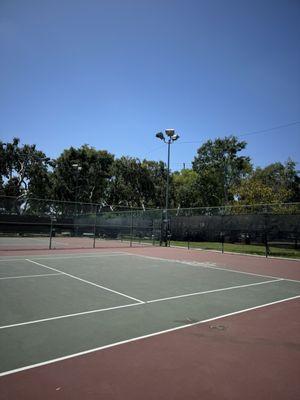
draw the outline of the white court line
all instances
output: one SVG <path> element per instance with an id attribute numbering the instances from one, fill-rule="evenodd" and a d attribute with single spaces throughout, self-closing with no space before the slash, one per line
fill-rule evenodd
<path id="1" fill-rule="evenodd" d="M 83 253 L 79 253 L 78 257 L 77 254 L 72 255 L 60 256 L 54 256 L 54 255 L 49 257 L 45 256 L 46 257 L 31 257 L 31 259 L 38 260 L 42 260 L 47 259 L 51 260 L 60 259 L 66 259 L 95 258 L 119 256 L 125 256 L 123 255 L 132 256 L 132 255 L 133 254 L 129 253 L 113 252 L 115 253 L 101 253 L 103 254 L 98 253 L 94 253 L 85 255 L 80 255 Z M 24 258 L 18 258 L 0 259 L 0 262 L 21 261 L 25 261 L 28 259 L 23 257 Z"/>
<path id="2" fill-rule="evenodd" d="M 181 298 L 193 296 L 206 294 L 235 289 L 253 286 L 261 285 L 280 281 L 282 281 L 285 279 L 272 279 L 274 280 L 260 282 L 256 283 L 241 285 L 237 286 L 227 287 L 219 289 L 215 289 L 206 291 L 198 292 L 187 294 L 174 296 L 147 301 L 145 302 L 148 303 L 152 303 L 159 302 Z"/>
<path id="3" fill-rule="evenodd" d="M 53 276 L 62 275 L 62 273 L 54 273 L 50 274 L 38 274 L 32 275 L 16 276 L 4 277 L 0 277 L 0 280 L 14 279 L 27 278 L 42 277 L 46 277 Z"/>
<path id="4" fill-rule="evenodd" d="M 0 377 L 3 376 L 8 375 L 30 369 L 36 368 L 42 366 L 51 364 L 68 359 L 77 357 L 91 353 L 109 348 L 119 346 L 128 343 L 133 342 L 144 339 L 175 331 L 193 326 L 202 324 L 224 318 L 258 309 L 269 306 L 288 301 L 300 298 L 300 295 L 295 296 L 260 305 L 225 314 L 193 323 L 182 325 L 177 327 L 164 330 L 141 336 L 121 341 L 91 349 L 76 353 L 61 357 L 30 365 L 12 370 L 0 373 Z"/>
<path id="5" fill-rule="evenodd" d="M 251 286 L 260 285 L 273 282 L 282 281 L 284 279 L 278 279 L 276 280 L 268 281 L 249 284 L 223 288 L 219 289 L 215 289 L 208 291 L 199 292 L 182 295 L 174 296 L 166 298 L 156 299 L 132 304 L 113 307 L 95 310 L 93 310 L 77 313 L 41 319 L 39 320 L 35 320 L 3 326 L 0 326 L 0 329 L 5 329 L 25 325 L 43 322 L 59 319 L 88 314 L 114 310 L 116 309 L 129 307 L 142 305 L 150 303 L 158 302 L 180 298 L 206 294 L 211 293 L 222 291 L 230 290 L 247 287 Z"/>
<path id="6" fill-rule="evenodd" d="M 124 308 L 140 305 L 143 303 L 133 303 L 131 304 L 130 304 L 118 306 L 108 308 L 100 309 L 93 310 L 75 313 L 64 315 L 36 320 L 29 321 L 21 323 L 17 323 L 4 326 L 0 326 L 0 330 L 9 328 L 38 323 L 67 318 L 83 315 L 102 312 L 107 311 Z"/>
<path id="7" fill-rule="evenodd" d="M 129 254 L 133 256 L 136 256 L 148 259 L 159 260 L 159 261 L 174 262 L 191 266 L 198 266 L 204 268 L 218 270 L 240 274 L 256 276 L 265 278 L 278 279 L 283 279 L 287 281 L 295 282 L 300 283 L 300 280 L 295 280 L 287 278 L 278 277 L 278 276 L 265 275 L 237 270 L 235 270 L 223 267 L 219 267 L 211 265 L 207 265 L 211 263 L 207 262 L 208 263 L 202 262 L 204 263 L 193 261 L 188 261 L 172 259 L 166 259 L 157 257 L 141 255 L 140 254 L 128 253 Z"/>
<path id="8" fill-rule="evenodd" d="M 51 267 L 45 265 L 29 259 L 26 259 L 27 261 L 43 267 L 65 275 L 77 280 L 78 280 L 91 285 L 105 290 L 122 296 L 130 299 L 140 303 L 144 303 L 145 302 L 141 300 L 125 294 L 106 287 L 78 277 L 60 270 L 55 268 Z"/>

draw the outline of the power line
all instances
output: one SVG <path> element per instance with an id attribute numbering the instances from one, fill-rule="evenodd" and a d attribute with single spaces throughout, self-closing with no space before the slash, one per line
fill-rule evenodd
<path id="1" fill-rule="evenodd" d="M 300 124 L 300 121 L 296 121 L 291 123 L 280 125 L 265 129 L 249 132 L 240 135 L 236 135 L 237 137 L 241 137 L 259 134 L 262 133 L 266 133 L 271 131 L 288 127 Z M 185 142 L 179 142 L 182 144 L 188 144 L 203 143 L 203 141 L 189 141 Z"/>
<path id="2" fill-rule="evenodd" d="M 257 134 L 264 133 L 279 129 L 284 128 L 295 125 L 300 124 L 300 121 L 297 121 L 295 122 L 281 125 L 266 129 L 255 131 L 243 134 L 238 136 L 239 137 L 248 136 Z"/>

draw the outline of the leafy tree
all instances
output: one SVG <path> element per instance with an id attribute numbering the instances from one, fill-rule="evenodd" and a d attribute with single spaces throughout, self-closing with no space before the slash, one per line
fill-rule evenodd
<path id="1" fill-rule="evenodd" d="M 252 175 L 252 179 L 258 180 L 262 182 L 271 189 L 275 192 L 282 191 L 284 190 L 290 194 L 286 196 L 286 200 L 291 202 L 296 201 L 300 201 L 300 178 L 297 172 L 296 168 L 296 164 L 293 160 L 289 159 L 283 164 L 279 162 L 273 163 L 269 165 L 264 168 L 257 167 Z"/>
<path id="2" fill-rule="evenodd" d="M 148 195 L 153 188 L 147 169 L 143 167 L 143 165 L 139 159 L 123 156 L 120 158 L 115 160 L 113 167 L 113 175 L 110 183 L 109 192 L 109 197 L 108 201 L 112 204 L 127 206 L 145 207 Z"/>
<path id="3" fill-rule="evenodd" d="M 187 207 L 196 207 L 201 205 L 197 189 L 197 184 L 198 174 L 194 171 L 190 169 L 184 169 L 180 172 L 175 172 L 173 175 L 173 188 L 174 198 L 173 202 L 175 207 L 179 206 L 184 208 Z"/>
<path id="4" fill-rule="evenodd" d="M 240 204 L 246 204 L 250 205 L 261 204 L 277 203 L 286 202 L 290 195 L 290 191 L 284 188 L 281 188 L 277 191 L 275 191 L 270 187 L 259 180 L 251 178 L 241 182 L 236 191 L 237 192 L 236 197 Z"/>
<path id="5" fill-rule="evenodd" d="M 1 178 L 0 182 L 1 188 L 1 194 L 8 196 L 14 196 L 29 195 L 37 197 L 45 197 L 48 195 L 50 188 L 50 182 L 49 167 L 51 166 L 51 162 L 44 152 L 37 150 L 35 145 L 26 145 L 20 146 L 20 141 L 18 138 L 14 138 L 11 143 L 6 143 L 0 142 L 0 168 Z"/>
<path id="6" fill-rule="evenodd" d="M 285 164 L 279 162 L 270 164 L 264 168 L 257 167 L 249 177 L 240 183 L 235 189 L 238 201 L 244 204 L 267 203 L 295 202 L 300 200 L 300 179 L 296 170 L 296 163 L 289 159 Z"/>
<path id="7" fill-rule="evenodd" d="M 137 158 L 126 157 L 124 156 L 115 161 L 113 168 L 113 175 L 110 183 L 108 203 L 125 206 L 144 207 L 163 207 L 165 201 L 166 179 L 167 173 L 165 165 L 163 162 L 158 162 L 145 160 L 141 161 Z"/>
<path id="8" fill-rule="evenodd" d="M 246 142 L 240 141 L 234 135 L 223 139 L 219 138 L 213 141 L 209 140 L 205 143 L 197 150 L 197 154 L 193 162 L 193 169 L 198 175 L 197 186 L 200 202 L 203 206 L 223 205 L 233 200 L 233 194 L 231 188 L 238 184 L 252 169 L 249 157 L 243 156 L 239 156 L 238 153 L 246 148 Z"/>
<path id="9" fill-rule="evenodd" d="M 53 186 L 53 196 L 57 199 L 67 201 L 94 202 L 102 203 L 106 200 L 108 187 L 111 176 L 111 172 L 114 156 L 105 150 L 97 150 L 85 144 L 77 149 L 72 147 L 63 151 L 56 161 L 52 178 Z M 76 163 L 78 167 L 75 167 Z"/>
<path id="10" fill-rule="evenodd" d="M 143 160 L 142 164 L 143 168 L 147 169 L 149 175 L 149 179 L 150 179 L 152 183 L 152 188 L 150 184 L 149 185 L 150 190 L 148 194 L 148 199 L 147 206 L 150 207 L 161 208 L 165 207 L 166 190 L 167 170 L 165 162 L 159 161 L 160 162 Z M 170 187 L 170 195 L 169 193 L 170 200 L 170 204 L 172 204 L 173 192 L 173 177 L 170 172 L 170 177 L 169 181 Z"/>

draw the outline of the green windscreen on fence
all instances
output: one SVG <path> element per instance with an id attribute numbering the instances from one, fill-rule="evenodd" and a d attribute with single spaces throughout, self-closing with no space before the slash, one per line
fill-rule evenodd
<path id="1" fill-rule="evenodd" d="M 157 209 L 144 210 L 127 207 L 105 206 L 93 203 L 77 203 L 27 198 L 18 198 L 1 196 L 0 201 L 0 249 L 13 248 L 87 248 L 105 246 L 124 246 L 136 244 L 153 244 L 183 246 L 217 250 L 269 255 L 280 255 L 299 258 L 300 214 L 300 203 L 259 205 L 249 206 L 206 207 L 198 208 L 165 210 Z"/>

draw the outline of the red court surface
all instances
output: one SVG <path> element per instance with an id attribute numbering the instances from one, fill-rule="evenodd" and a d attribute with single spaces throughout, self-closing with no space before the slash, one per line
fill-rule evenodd
<path id="1" fill-rule="evenodd" d="M 158 400 L 162 399 L 183 400 L 209 400 L 213 399 L 232 400 L 265 399 L 280 400 L 284 399 L 295 400 L 300 398 L 300 328 L 299 330 L 300 301 L 297 299 L 222 318 L 151 337 L 134 341 L 81 356 L 5 376 L 0 379 L 0 400 L 61 399 L 84 400 L 125 400 Z"/>
<path id="2" fill-rule="evenodd" d="M 269 258 L 258 256 L 254 256 L 239 254 L 231 254 L 212 251 L 198 250 L 190 250 L 179 248 L 150 247 L 146 248 L 141 248 L 123 249 L 120 251 L 136 254 L 152 256 L 175 260 L 215 263 L 217 266 L 221 266 L 230 269 L 251 273 L 268 275 L 288 279 L 293 279 L 300 280 L 300 260 L 296 260 L 273 258 Z"/>

